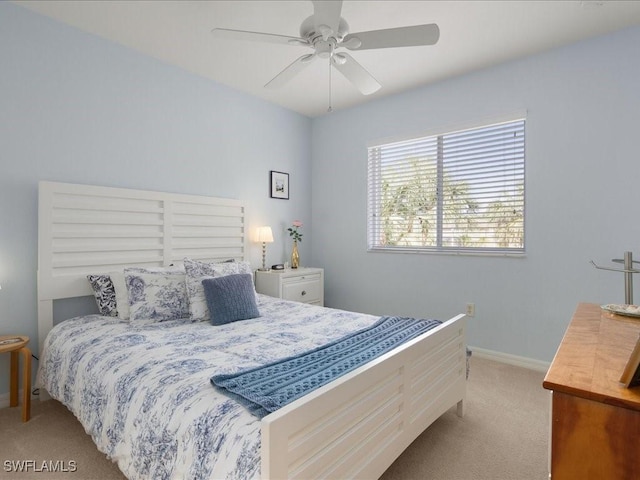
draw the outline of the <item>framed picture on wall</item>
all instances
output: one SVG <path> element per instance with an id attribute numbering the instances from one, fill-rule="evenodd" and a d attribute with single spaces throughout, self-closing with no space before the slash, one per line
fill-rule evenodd
<path id="1" fill-rule="evenodd" d="M 276 171 L 270 171 L 270 197 L 280 199 L 289 199 L 289 175 L 290 174 Z"/>

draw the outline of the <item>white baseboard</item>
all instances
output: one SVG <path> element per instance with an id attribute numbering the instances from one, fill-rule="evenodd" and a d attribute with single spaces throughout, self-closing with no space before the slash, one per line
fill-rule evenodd
<path id="1" fill-rule="evenodd" d="M 482 358 L 529 369 L 542 372 L 547 372 L 550 366 L 550 362 L 546 362 L 542 361 L 500 352 L 490 350 L 477 347 L 469 346 L 473 356 L 477 356 L 478 358 Z"/>

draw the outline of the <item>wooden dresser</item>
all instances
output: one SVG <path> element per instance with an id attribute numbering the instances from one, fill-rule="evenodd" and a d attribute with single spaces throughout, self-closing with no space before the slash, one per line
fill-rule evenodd
<path id="1" fill-rule="evenodd" d="M 550 467 L 552 480 L 575 479 L 620 480 L 640 478 L 640 387 L 627 389 L 618 382 L 640 333 L 640 319 L 615 315 L 602 311 L 599 305 L 580 303 L 575 313 L 543 382 L 543 387 L 552 391 Z"/>

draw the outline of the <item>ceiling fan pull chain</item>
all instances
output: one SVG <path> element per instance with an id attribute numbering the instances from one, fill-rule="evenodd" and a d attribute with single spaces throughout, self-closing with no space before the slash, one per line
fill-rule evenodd
<path id="1" fill-rule="evenodd" d="M 332 99 L 331 80 L 331 71 L 332 73 L 331 64 L 331 60 L 330 58 L 328 63 L 329 69 L 329 105 L 327 111 L 329 113 L 331 113 L 333 109 L 332 108 Z"/>

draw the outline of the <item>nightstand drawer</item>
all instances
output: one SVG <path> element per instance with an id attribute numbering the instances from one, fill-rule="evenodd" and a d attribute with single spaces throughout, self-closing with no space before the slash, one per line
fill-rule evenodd
<path id="1" fill-rule="evenodd" d="M 282 271 L 261 271 L 259 270 L 255 272 L 255 284 L 257 292 L 263 294 L 288 300 L 323 306 L 324 304 L 324 270 L 320 268 L 304 267 L 297 269 L 289 269 Z"/>
<path id="2" fill-rule="evenodd" d="M 320 274 L 306 276 L 296 278 L 295 281 L 283 282 L 282 289 L 283 299 L 307 303 L 315 303 L 320 301 L 321 295 L 321 291 Z"/>

